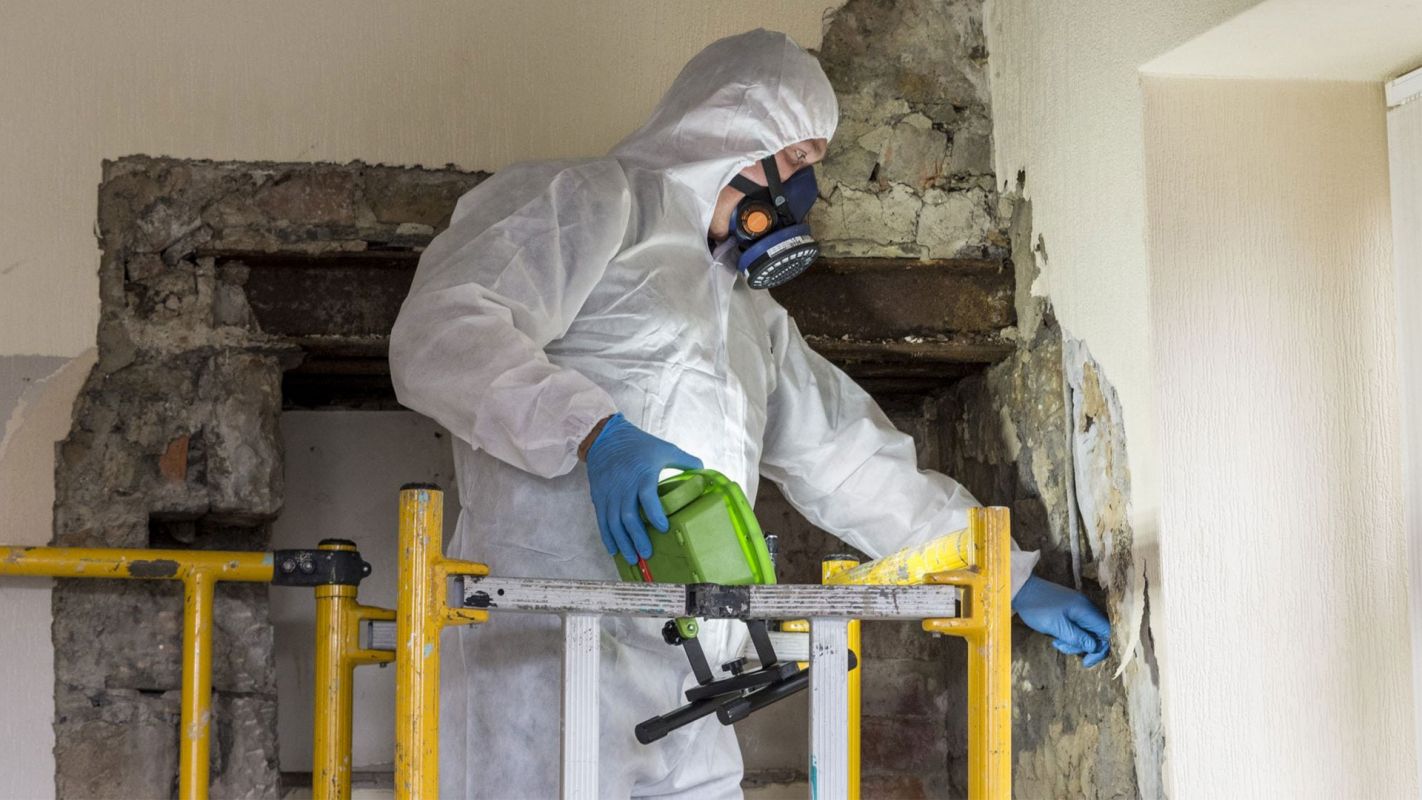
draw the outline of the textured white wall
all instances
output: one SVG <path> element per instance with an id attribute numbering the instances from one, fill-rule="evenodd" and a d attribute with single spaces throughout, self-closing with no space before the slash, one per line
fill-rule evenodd
<path id="1" fill-rule="evenodd" d="M 1380 84 L 1151 78 L 1144 85 L 1153 336 L 1160 405 L 1165 494 L 1162 512 L 1163 620 L 1171 657 L 1163 672 L 1172 793 L 1179 797 L 1411 797 L 1417 794 L 1411 697 L 1406 546 L 1402 532 L 1387 149 Z"/>
<path id="2" fill-rule="evenodd" d="M 8 579 L 0 582 L 0 703 L 0 779 L 0 797 L 29 799 L 53 796 L 53 655 L 50 636 L 51 581 L 46 579 Z M 0 427 L 0 536 L 5 544 L 33 546 L 48 544 L 52 534 L 49 522 L 55 495 L 52 465 L 55 442 L 68 434 L 71 406 L 96 358 L 93 349 L 76 358 L 65 361 L 33 380 L 19 394 L 11 424 Z M 21 464 L 51 465 L 49 471 L 17 468 Z"/>
<path id="3" fill-rule="evenodd" d="M 1417 702 L 1422 699 L 1422 586 L 1417 585 L 1422 576 L 1422 415 L 1415 410 L 1422 406 L 1422 315 L 1417 312 L 1422 306 L 1422 95 L 1388 111 L 1388 135 L 1397 315 L 1397 350 L 1403 430 L 1401 445 L 1403 460 L 1404 529 L 1408 547 L 1410 572 L 1413 580 L 1410 602 L 1413 663 L 1414 736 L 1422 743 L 1422 713 L 1417 713 Z"/>
<path id="4" fill-rule="evenodd" d="M 819 45 L 823 14 L 840 0 L 793 0 L 781 3 L 620 0 L 615 4 L 559 0 L 531 3 L 480 0 L 389 3 L 145 0 L 116 4 L 66 0 L 9 0 L 0 11 L 0 286 L 0 362 L 18 355 L 75 357 L 93 347 L 98 308 L 95 221 L 101 159 L 139 153 L 193 158 L 373 162 L 496 169 L 514 160 L 598 154 L 639 124 L 687 58 L 715 38 L 761 26 L 786 31 L 808 48 Z M 52 666 L 47 617 L 22 619 L 8 603 L 0 625 L 6 679 L 0 682 L 0 733 L 15 732 L 0 750 L 0 797 L 42 797 L 52 793 Z M 52 488 L 54 440 L 65 434 L 77 383 L 60 391 L 25 394 L 32 403 L 0 403 L 0 484 L 17 485 L 31 479 Z M 49 503 L 27 502 L 0 508 L 0 541 L 45 542 L 52 524 Z M 47 585 L 5 590 L 38 614 L 49 608 Z M 0 385 L 0 400 L 21 396 L 23 386 Z M 38 436 L 35 446 L 11 447 L 12 442 Z M 0 363 L 0 384 L 14 371 Z"/>
<path id="5" fill-rule="evenodd" d="M 1422 0 L 1266 0 L 1142 67 L 1145 73 L 1197 76 L 1378 81 L 1422 63 Z"/>
<path id="6" fill-rule="evenodd" d="M 1380 81 L 1389 65 L 1421 61 L 1414 0 L 1360 0 L 1342 5 L 1303 0 L 1168 2 L 1164 0 L 1087 0 L 1069 4 L 987 0 L 997 174 L 1009 182 L 1020 168 L 1044 250 L 1036 293 L 1049 295 L 1066 331 L 1089 345 L 1121 397 L 1128 439 L 1136 552 L 1150 567 L 1152 623 L 1162 675 L 1168 790 L 1172 796 L 1415 796 L 1412 714 L 1400 514 L 1392 308 Z M 1273 93 L 1225 83 L 1160 84 L 1143 94 L 1142 74 L 1246 71 L 1280 78 Z M 1367 80 L 1350 86 L 1289 82 L 1302 77 Z"/>

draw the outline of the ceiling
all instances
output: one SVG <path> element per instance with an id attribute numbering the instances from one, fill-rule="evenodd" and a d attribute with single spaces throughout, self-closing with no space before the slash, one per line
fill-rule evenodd
<path id="1" fill-rule="evenodd" d="M 1359 81 L 1387 81 L 1422 65 L 1422 0 L 1266 0 L 1146 64 L 1141 70 L 1146 74 L 1214 77 Z"/>

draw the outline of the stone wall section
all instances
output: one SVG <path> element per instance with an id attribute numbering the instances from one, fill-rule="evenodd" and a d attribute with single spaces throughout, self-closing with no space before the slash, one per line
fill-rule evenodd
<path id="1" fill-rule="evenodd" d="M 301 359 L 299 350 L 259 329 L 243 291 L 242 253 L 323 253 L 423 247 L 446 218 L 457 197 L 484 177 L 478 174 L 347 165 L 222 164 L 133 157 L 105 164 L 99 202 L 101 316 L 98 334 L 98 361 L 76 403 L 71 433 L 58 447 L 54 542 L 66 546 L 266 549 L 270 522 L 282 506 L 281 373 Z M 59 581 L 53 594 L 56 697 L 56 784 L 59 797 L 113 798 L 168 797 L 175 792 L 180 685 L 181 587 L 147 582 Z M 266 586 L 218 585 L 214 661 L 213 798 L 269 798 L 278 796 L 275 677 Z"/>
<path id="2" fill-rule="evenodd" d="M 990 99 L 981 0 L 852 0 L 836 13 L 824 37 L 821 59 L 841 101 L 841 124 L 822 170 L 822 198 L 813 221 L 830 254 L 852 256 L 997 259 L 1016 276 L 1015 325 L 1000 332 L 1017 346 L 1014 354 L 914 409 L 899 408 L 894 419 L 916 433 L 923 465 L 953 474 L 984 503 L 1011 507 L 1019 543 L 1043 550 L 1040 575 L 1083 590 L 1111 615 L 1116 629 L 1113 659 L 1089 672 L 1054 650 L 1049 640 L 1018 625 L 1014 638 L 1014 768 L 1017 797 L 1159 797 L 1163 742 L 1160 735 L 1158 681 L 1144 599 L 1145 574 L 1134 556 L 1126 510 L 1130 495 L 1119 404 L 1085 345 L 1064 335 L 1052 314 L 1049 299 L 1032 294 L 1039 259 L 1046 259 L 1046 244 L 1032 235 L 1030 207 L 1022 198 L 1023 175 L 1001 180 L 993 174 Z M 966 792 L 966 680 L 962 642 L 928 639 L 910 626 L 869 626 L 866 640 L 865 777 L 884 796 L 963 796 Z"/>
<path id="3" fill-rule="evenodd" d="M 821 61 L 837 93 L 842 118 L 820 175 L 821 197 L 810 218 L 829 255 L 940 258 L 1005 258 L 1007 242 L 998 223 L 992 157 L 986 44 L 982 28 L 981 0 L 851 0 L 836 12 L 822 42 Z"/>
<path id="4" fill-rule="evenodd" d="M 1091 671 L 1053 649 L 1049 640 L 1018 624 L 1014 633 L 1014 794 L 1018 797 L 1160 797 L 1163 743 L 1159 719 L 1158 673 L 1149 633 L 1148 610 L 1136 611 L 1133 582 L 1138 572 L 1126 513 L 1130 495 L 1122 417 L 1114 393 L 1084 344 L 1062 333 L 1047 299 L 1030 295 L 1039 259 L 1045 258 L 1045 244 L 1032 238 L 1030 205 L 1014 190 L 1003 204 L 1012 209 L 1010 233 L 1018 276 L 1018 351 L 1007 360 L 963 381 L 940 398 L 941 446 L 949 470 L 983 501 L 1012 509 L 1015 538 L 1023 548 L 1041 550 L 1038 575 L 1085 592 L 1113 621 L 1113 655 Z M 955 708 L 949 716 L 961 718 L 964 710 Z"/>

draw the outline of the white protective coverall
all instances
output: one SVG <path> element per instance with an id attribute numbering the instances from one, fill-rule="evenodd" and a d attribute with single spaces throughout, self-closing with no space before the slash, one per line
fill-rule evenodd
<path id="1" fill-rule="evenodd" d="M 838 112 L 835 94 L 816 60 L 783 34 L 759 30 L 714 42 L 684 68 L 647 123 L 601 159 L 509 165 L 462 197 L 447 229 L 426 250 L 391 337 L 390 363 L 400 402 L 437 420 L 453 434 L 462 510 L 450 552 L 506 576 L 615 580 L 614 562 L 603 547 L 577 447 L 598 421 L 617 411 L 643 430 L 677 445 L 738 482 L 753 501 L 763 474 L 811 521 L 873 557 L 963 527 L 974 498 L 945 475 L 917 469 L 914 441 L 899 433 L 864 390 L 808 347 L 784 309 L 766 291 L 750 289 L 734 268 L 734 254 L 708 251 L 707 232 L 717 194 L 738 171 L 796 141 L 833 136 Z M 494 614 L 490 623 L 446 634 L 441 703 L 441 797 L 552 798 L 559 792 L 561 629 L 557 617 Z M 662 642 L 659 620 L 607 619 L 602 642 L 601 797 L 739 797 L 742 763 L 734 732 L 710 716 L 646 747 L 634 739 L 635 723 L 679 706 L 693 681 L 683 651 Z M 733 658 L 745 634 L 741 624 L 712 622 L 702 626 L 701 639 L 712 667 Z M 1013 562 L 1015 592 L 1029 573 L 1036 554 L 1018 553 Z"/>

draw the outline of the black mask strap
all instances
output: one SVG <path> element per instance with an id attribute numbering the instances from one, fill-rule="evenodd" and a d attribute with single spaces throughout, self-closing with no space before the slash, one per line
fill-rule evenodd
<path id="1" fill-rule="evenodd" d="M 767 182 L 767 187 L 774 207 L 782 225 L 787 226 L 795 224 L 778 170 L 778 166 L 775 155 L 773 154 L 763 158 L 761 161 Z"/>
<path id="2" fill-rule="evenodd" d="M 730 185 L 747 196 L 754 196 L 765 191 L 765 187 L 759 185 L 750 180 L 737 172 L 730 181 Z"/>

